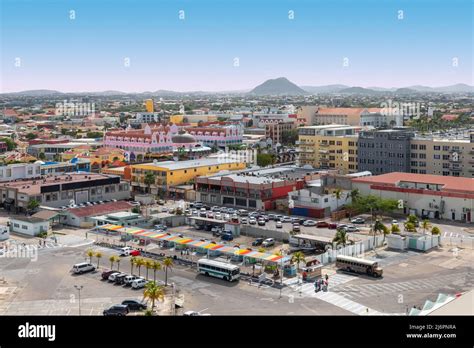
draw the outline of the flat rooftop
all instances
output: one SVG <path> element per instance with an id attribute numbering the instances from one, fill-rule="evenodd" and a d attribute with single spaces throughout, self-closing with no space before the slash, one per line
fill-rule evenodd
<path id="1" fill-rule="evenodd" d="M 155 162 L 144 164 L 132 165 L 133 168 L 144 168 L 144 169 L 152 167 L 163 169 L 172 170 L 176 170 L 192 168 L 209 166 L 213 166 L 232 163 L 240 163 L 240 161 L 231 159 L 221 158 L 206 158 L 208 159 L 203 159 L 184 161 L 173 161 Z"/>

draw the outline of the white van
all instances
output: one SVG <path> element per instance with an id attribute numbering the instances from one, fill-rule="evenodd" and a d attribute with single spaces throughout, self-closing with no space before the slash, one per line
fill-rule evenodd
<path id="1" fill-rule="evenodd" d="M 132 249 L 131 247 L 124 247 L 119 250 L 120 257 L 121 256 L 129 256 Z"/>
<path id="2" fill-rule="evenodd" d="M 92 264 L 88 263 L 78 263 L 73 266 L 72 271 L 76 274 L 81 274 L 87 272 L 94 271 L 96 268 Z"/>
<path id="3" fill-rule="evenodd" d="M 147 281 L 145 279 L 141 278 L 134 280 L 131 285 L 133 289 L 137 289 L 142 288 L 147 284 Z"/>

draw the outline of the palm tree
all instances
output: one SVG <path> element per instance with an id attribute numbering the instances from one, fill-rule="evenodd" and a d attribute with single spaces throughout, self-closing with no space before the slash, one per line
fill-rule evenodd
<path id="1" fill-rule="evenodd" d="M 422 230 L 423 228 L 423 233 L 426 234 L 426 230 L 428 230 L 431 226 L 431 224 L 429 220 L 425 219 L 424 219 L 421 224 Z"/>
<path id="2" fill-rule="evenodd" d="M 410 222 L 406 222 L 404 226 L 405 227 L 405 231 L 411 232 L 415 232 L 417 231 L 416 228 L 415 224 L 414 224 Z"/>
<path id="3" fill-rule="evenodd" d="M 390 234 L 391 233 L 391 229 L 390 229 L 386 226 L 382 224 L 383 228 L 382 226 L 382 232 L 384 236 L 382 243 L 382 245 L 385 241 L 386 235 Z"/>
<path id="4" fill-rule="evenodd" d="M 373 247 L 375 251 L 376 237 L 377 232 L 383 232 L 386 227 L 380 220 L 376 220 L 374 225 L 373 226 L 374 239 L 374 243 Z"/>
<path id="5" fill-rule="evenodd" d="M 301 262 L 305 262 L 306 261 L 305 258 L 304 253 L 300 251 L 298 251 L 294 253 L 292 257 L 292 261 L 297 263 L 297 269 L 299 272 L 299 266 Z"/>
<path id="6" fill-rule="evenodd" d="M 146 268 L 146 278 L 148 281 L 148 274 L 149 270 L 153 267 L 153 261 L 148 259 L 147 259 L 144 264 Z"/>
<path id="7" fill-rule="evenodd" d="M 117 271 L 119 271 L 120 263 L 121 260 L 120 257 L 116 256 L 115 259 L 115 261 L 117 265 Z"/>
<path id="8" fill-rule="evenodd" d="M 139 275 L 140 278 L 141 272 L 141 268 L 145 263 L 145 261 L 141 258 L 137 258 L 135 261 L 135 265 L 138 269 Z"/>
<path id="9" fill-rule="evenodd" d="M 339 206 L 339 201 L 342 197 L 343 192 L 342 191 L 340 188 L 338 188 L 333 191 L 333 195 L 336 199 L 336 211 L 338 210 Z"/>
<path id="10" fill-rule="evenodd" d="M 165 286 L 167 286 L 168 269 L 172 269 L 173 263 L 173 261 L 171 257 L 166 257 L 163 262 L 163 265 L 165 269 Z"/>
<path id="11" fill-rule="evenodd" d="M 113 269 L 113 265 L 116 259 L 117 258 L 113 255 L 114 256 L 110 256 L 109 259 L 109 260 L 111 264 L 111 270 Z"/>
<path id="12" fill-rule="evenodd" d="M 156 300 L 160 301 L 164 301 L 165 292 L 163 287 L 162 286 L 158 286 L 155 282 L 151 282 L 147 284 L 146 284 L 144 292 L 144 298 L 150 299 L 152 302 L 152 310 L 154 309 Z"/>
<path id="13" fill-rule="evenodd" d="M 153 269 L 154 275 L 154 282 L 156 282 L 156 271 L 158 271 L 162 269 L 161 263 L 157 262 L 159 261 L 154 261 L 151 268 Z"/>
<path id="14" fill-rule="evenodd" d="M 94 257 L 95 253 L 92 249 L 88 249 L 90 250 L 87 250 L 86 254 L 89 258 L 90 263 L 92 263 L 92 257 Z"/>
<path id="15" fill-rule="evenodd" d="M 99 265 L 101 257 L 103 256 L 101 252 L 96 252 L 95 255 L 97 259 L 97 269 L 99 269 Z"/>
<path id="16" fill-rule="evenodd" d="M 441 231 L 439 227 L 435 226 L 433 228 L 432 226 L 431 233 L 433 235 L 440 235 L 441 233 Z"/>
<path id="17" fill-rule="evenodd" d="M 391 233 L 400 233 L 400 227 L 396 224 L 392 224 L 391 229 Z"/>
<path id="18" fill-rule="evenodd" d="M 131 271 L 130 274 L 133 274 L 133 266 L 135 265 L 136 259 L 135 257 L 131 257 L 130 260 Z"/>
<path id="19" fill-rule="evenodd" d="M 35 211 L 40 205 L 40 203 L 35 199 L 33 199 L 29 201 L 27 206 L 27 210 L 30 211 Z"/>
<path id="20" fill-rule="evenodd" d="M 347 244 L 348 240 L 348 236 L 345 230 L 343 229 L 337 229 L 335 236 L 333 240 L 336 244 L 337 245 L 341 244 L 344 246 Z"/>
<path id="21" fill-rule="evenodd" d="M 147 185 L 148 189 L 148 192 L 151 193 L 151 185 L 154 184 L 155 184 L 156 180 L 155 175 L 151 172 L 147 172 L 145 175 L 144 180 L 144 184 Z"/>

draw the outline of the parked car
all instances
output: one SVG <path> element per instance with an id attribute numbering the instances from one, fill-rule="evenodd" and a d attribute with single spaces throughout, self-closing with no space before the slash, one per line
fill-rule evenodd
<path id="1" fill-rule="evenodd" d="M 158 201 L 159 206 L 160 205 L 164 205 L 165 203 L 165 201 L 161 199 L 159 200 Z"/>
<path id="2" fill-rule="evenodd" d="M 282 222 L 280 221 L 276 221 L 276 228 L 282 228 L 283 226 Z"/>
<path id="3" fill-rule="evenodd" d="M 119 274 L 115 276 L 115 284 L 120 285 L 126 284 L 125 283 L 125 279 L 128 275 L 129 274 L 121 273 L 123 274 Z"/>
<path id="4" fill-rule="evenodd" d="M 165 213 L 169 212 L 169 211 L 168 207 L 162 207 L 161 210 L 161 212 Z"/>
<path id="5" fill-rule="evenodd" d="M 125 277 L 124 281 L 124 285 L 127 286 L 131 285 L 132 282 L 137 279 L 141 279 L 142 278 L 134 275 L 129 275 Z"/>
<path id="6" fill-rule="evenodd" d="M 258 221 L 258 225 L 261 226 L 265 226 L 265 222 L 266 223 L 264 219 L 263 218 L 259 218 Z"/>
<path id="7" fill-rule="evenodd" d="M 316 223 L 316 227 L 321 228 L 325 228 L 329 227 L 329 223 L 325 221 L 319 221 Z"/>
<path id="8" fill-rule="evenodd" d="M 214 217 L 214 213 L 212 211 L 208 211 L 210 212 L 207 212 L 207 218 L 209 218 L 213 219 Z"/>
<path id="9" fill-rule="evenodd" d="M 238 223 L 239 221 L 239 216 L 237 214 L 233 214 L 231 218 L 231 221 L 235 223 Z"/>
<path id="10" fill-rule="evenodd" d="M 90 263 L 89 263 L 83 262 L 85 263 L 79 263 L 74 265 L 72 269 L 73 273 L 78 274 L 95 271 L 96 267 Z"/>
<path id="11" fill-rule="evenodd" d="M 130 201 L 129 203 L 133 206 L 139 206 L 142 204 L 140 202 L 136 201 Z"/>
<path id="12" fill-rule="evenodd" d="M 222 220 L 222 214 L 220 212 L 216 212 L 214 216 L 215 219 L 218 220 Z"/>
<path id="13" fill-rule="evenodd" d="M 275 242 L 273 238 L 268 238 L 264 240 L 262 244 L 263 247 L 267 247 L 272 246 L 276 243 Z"/>
<path id="14" fill-rule="evenodd" d="M 145 287 L 145 286 L 147 283 L 146 279 L 140 278 L 133 281 L 132 281 L 131 285 L 133 289 L 139 289 Z"/>
<path id="15" fill-rule="evenodd" d="M 300 226 L 298 223 L 294 223 L 293 226 L 293 232 L 299 232 L 301 231 Z"/>
<path id="16" fill-rule="evenodd" d="M 359 228 L 358 228 L 354 226 L 347 226 L 343 229 L 347 232 L 355 232 L 359 231 Z"/>
<path id="17" fill-rule="evenodd" d="M 118 271 L 113 273 L 109 276 L 108 281 L 112 282 L 116 282 L 115 281 L 118 276 L 123 276 L 121 275 L 127 276 L 127 274 L 120 272 L 119 273 Z"/>
<path id="18" fill-rule="evenodd" d="M 363 224 L 365 223 L 365 219 L 358 217 L 353 219 L 352 218 L 351 223 L 358 224 Z"/>
<path id="19" fill-rule="evenodd" d="M 243 217 L 242 217 L 240 221 L 241 224 L 247 224 L 248 222 L 247 218 Z"/>
<path id="20" fill-rule="evenodd" d="M 129 313 L 129 309 L 127 305 L 119 304 L 115 305 L 113 305 L 113 306 L 103 311 L 103 315 L 106 316 L 124 316 L 128 314 Z"/>
<path id="21" fill-rule="evenodd" d="M 281 221 L 284 222 L 292 222 L 292 221 L 291 217 L 287 216 L 284 216 Z"/>
<path id="22" fill-rule="evenodd" d="M 396 219 L 392 220 L 391 224 L 394 225 L 398 225 L 398 220 L 394 220 Z"/>
<path id="23" fill-rule="evenodd" d="M 140 255 L 140 251 L 133 249 L 129 247 L 125 247 L 121 249 L 120 250 L 120 256 L 138 256 Z"/>
<path id="24" fill-rule="evenodd" d="M 303 225 L 306 226 L 316 226 L 316 222 L 312 220 L 307 220 L 305 221 L 304 221 Z"/>
<path id="25" fill-rule="evenodd" d="M 221 237 L 222 240 L 228 241 L 232 241 L 234 239 L 232 233 L 223 233 Z"/>
<path id="26" fill-rule="evenodd" d="M 249 219 L 249 224 L 251 225 L 255 225 L 257 223 L 256 219 L 252 217 L 252 218 Z"/>
<path id="27" fill-rule="evenodd" d="M 328 228 L 331 229 L 336 229 L 338 228 L 338 224 L 336 223 L 329 223 L 329 224 Z"/>
<path id="28" fill-rule="evenodd" d="M 206 313 L 202 313 L 195 311 L 187 311 L 183 313 L 183 316 L 209 316 L 212 314 Z"/>
<path id="29" fill-rule="evenodd" d="M 262 245 L 262 244 L 264 240 L 263 238 L 258 238 L 252 242 L 252 246 L 257 246 Z"/>
<path id="30" fill-rule="evenodd" d="M 113 273 L 119 272 L 115 270 L 106 270 L 108 271 L 103 271 L 101 275 L 101 278 L 104 280 L 108 280 L 109 276 Z"/>
<path id="31" fill-rule="evenodd" d="M 121 304 L 127 306 L 129 310 L 143 310 L 147 309 L 147 305 L 137 300 L 129 299 L 131 300 L 124 300 Z"/>
<path id="32" fill-rule="evenodd" d="M 165 231 L 169 228 L 165 225 L 163 224 L 159 224 L 154 226 L 155 228 L 156 229 L 157 229 Z"/>
<path id="33" fill-rule="evenodd" d="M 248 211 L 243 209 L 239 209 L 238 212 L 238 214 L 242 217 L 247 217 L 249 215 Z"/>

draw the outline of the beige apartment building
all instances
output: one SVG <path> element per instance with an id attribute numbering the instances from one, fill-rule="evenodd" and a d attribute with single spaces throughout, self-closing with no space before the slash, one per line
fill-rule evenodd
<path id="1" fill-rule="evenodd" d="M 300 165 L 310 165 L 318 169 L 326 169 L 337 170 L 341 174 L 346 174 L 358 172 L 357 145 L 358 136 L 356 132 L 361 127 L 355 127 L 344 125 L 322 125 L 320 126 L 312 126 L 300 127 L 298 130 L 298 144 L 299 161 Z"/>
<path id="2" fill-rule="evenodd" d="M 471 140 L 465 139 L 458 139 L 427 137 L 418 136 L 411 139 L 410 148 L 410 165 L 411 173 L 461 177 L 474 178 L 474 137 L 471 136 Z"/>
<path id="3" fill-rule="evenodd" d="M 283 135 L 285 132 L 289 132 L 296 128 L 296 125 L 292 122 L 284 122 L 274 121 L 276 122 L 271 122 L 265 123 L 265 137 L 267 138 L 271 138 L 274 145 L 275 144 L 279 143 L 282 144 L 283 142 Z"/>

